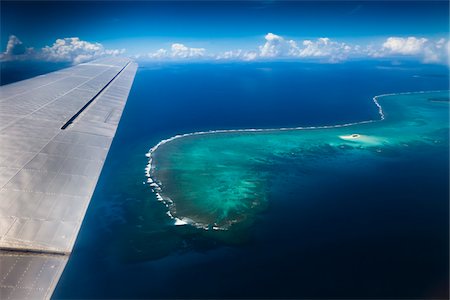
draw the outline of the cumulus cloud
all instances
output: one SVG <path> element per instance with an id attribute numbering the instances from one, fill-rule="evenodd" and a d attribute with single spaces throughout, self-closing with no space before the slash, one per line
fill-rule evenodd
<path id="1" fill-rule="evenodd" d="M 298 54 L 299 57 L 306 57 L 327 58 L 331 62 L 335 62 L 340 61 L 345 59 L 353 52 L 357 49 L 357 46 L 351 46 L 345 43 L 333 41 L 328 38 L 320 38 L 314 41 L 308 40 L 304 40 L 302 44 L 303 47 Z"/>
<path id="2" fill-rule="evenodd" d="M 8 40 L 5 52 L 1 53 L 0 56 L 0 61 L 12 60 L 21 59 L 25 59 L 29 54 L 30 56 L 33 52 L 33 48 L 28 48 L 23 44 L 21 40 L 14 35 L 11 35 Z"/>
<path id="3" fill-rule="evenodd" d="M 164 49 L 162 48 L 154 52 L 148 53 L 146 57 L 152 59 L 162 59 L 166 58 L 177 59 L 198 58 L 202 58 L 206 56 L 206 48 L 199 48 L 189 47 L 183 44 L 179 43 L 173 43 L 169 49 Z"/>
<path id="4" fill-rule="evenodd" d="M 12 35 L 8 41 L 5 52 L 0 55 L 0 61 L 21 60 L 42 60 L 58 62 L 68 62 L 76 64 L 105 56 L 114 56 L 124 53 L 125 49 L 105 49 L 101 43 L 93 43 L 81 40 L 77 37 L 58 39 L 51 45 L 35 51 L 33 48 L 26 48 L 20 40 L 16 36 Z"/>
<path id="5" fill-rule="evenodd" d="M 387 50 L 389 52 L 393 54 L 397 54 L 410 55 L 417 54 L 421 51 L 423 47 L 428 41 L 427 39 L 423 38 L 410 37 L 406 38 L 394 37 L 389 37 L 382 45 L 383 50 Z"/>
<path id="6" fill-rule="evenodd" d="M 5 54 L 8 55 L 19 55 L 24 54 L 26 53 L 26 49 L 22 42 L 15 36 L 13 35 L 12 34 L 9 38 L 6 49 Z"/>
<path id="7" fill-rule="evenodd" d="M 248 61 L 250 61 L 256 59 L 258 55 L 255 51 L 248 51 L 243 54 L 243 60 Z"/>
<path id="8" fill-rule="evenodd" d="M 180 43 L 174 43 L 169 47 L 160 49 L 150 53 L 135 55 L 136 59 L 174 60 L 195 59 L 238 60 L 246 61 L 282 59 L 311 60 L 317 60 L 323 62 L 338 62 L 354 58 L 364 59 L 387 58 L 397 59 L 401 56 L 408 57 L 427 63 L 444 63 L 449 64 L 450 48 L 450 42 L 448 38 L 434 39 L 413 36 L 407 37 L 389 37 L 382 41 L 366 45 L 359 45 L 347 43 L 325 37 L 295 41 L 273 33 L 267 33 L 261 45 L 255 45 L 254 50 L 245 50 L 241 49 L 224 51 L 219 53 L 208 53 L 205 48 L 190 47 Z M 77 37 L 58 39 L 51 45 L 39 49 L 27 48 L 20 39 L 13 35 L 9 39 L 4 52 L 0 54 L 0 61 L 33 59 L 60 62 L 69 62 L 76 64 L 104 56 L 111 56 L 123 54 L 125 49 L 106 49 L 101 43 L 84 41 Z"/>
<path id="9" fill-rule="evenodd" d="M 240 59 L 243 51 L 241 50 L 243 49 L 240 49 L 236 50 L 232 50 L 223 52 L 216 55 L 216 59 L 221 60 L 223 59 L 226 60 Z"/>
<path id="10" fill-rule="evenodd" d="M 251 61 L 257 58 L 259 54 L 255 51 L 243 51 L 242 49 L 238 49 L 238 50 L 225 51 L 225 52 L 219 54 L 214 57 L 218 60 L 236 60 Z"/>
<path id="11" fill-rule="evenodd" d="M 437 40 L 433 40 L 411 36 L 412 37 L 389 37 L 384 41 L 379 49 L 370 48 L 369 55 L 373 57 L 405 56 L 417 57 L 426 63 L 448 63 L 449 53 L 450 48 L 449 41 L 443 38 Z"/>
<path id="12" fill-rule="evenodd" d="M 199 57 L 203 57 L 205 54 L 205 48 L 191 48 L 179 43 L 173 43 L 171 47 L 171 53 L 172 57 L 185 58 Z"/>
<path id="13" fill-rule="evenodd" d="M 167 56 L 168 51 L 164 49 L 160 49 L 156 51 L 148 54 L 148 57 L 151 58 L 156 58 L 154 59 L 162 58 Z"/>
<path id="14" fill-rule="evenodd" d="M 319 59 L 322 61 L 333 62 L 337 62 L 345 60 L 349 58 L 360 58 L 406 56 L 414 57 L 426 63 L 448 63 L 450 51 L 450 42 L 446 39 L 432 40 L 422 37 L 389 37 L 380 44 L 363 46 L 350 44 L 343 42 L 339 42 L 326 37 L 319 38 L 315 40 L 309 40 L 297 41 L 286 39 L 281 36 L 272 33 L 268 33 L 265 37 L 265 43 L 258 47 L 259 51 L 257 57 L 262 59 L 275 58 Z"/>
<path id="15" fill-rule="evenodd" d="M 347 44 L 334 41 L 328 38 L 319 38 L 316 40 L 304 40 L 299 43 L 293 40 L 288 40 L 278 35 L 269 32 L 265 37 L 265 43 L 259 47 L 259 57 L 264 58 L 290 57 L 293 58 L 321 58 L 331 62 L 339 61 L 345 59 L 353 51 L 353 47 Z"/>
<path id="16" fill-rule="evenodd" d="M 268 33 L 264 37 L 266 41 L 262 46 L 259 46 L 259 57 L 272 57 L 289 56 L 293 56 L 298 53 L 299 49 L 295 41 L 291 40 L 286 40 L 282 37 L 278 35 L 272 33 Z"/>
<path id="17" fill-rule="evenodd" d="M 167 59 L 213 58 L 217 60 L 234 60 L 251 61 L 259 59 L 265 60 L 270 59 L 287 58 L 308 59 L 319 59 L 323 61 L 336 62 L 346 59 L 350 55 L 359 49 L 359 46 L 352 46 L 342 42 L 338 42 L 325 37 L 314 40 L 305 40 L 297 42 L 272 33 L 268 33 L 264 37 L 265 42 L 254 50 L 245 50 L 239 49 L 226 51 L 215 54 L 206 54 L 206 48 L 192 48 L 180 43 L 173 43 L 169 49 L 163 48 L 145 55 L 137 55 L 136 58 Z"/>
<path id="18" fill-rule="evenodd" d="M 102 44 L 98 43 L 93 43 L 81 40 L 77 37 L 73 37 L 71 38 L 57 39 L 53 45 L 42 48 L 41 53 L 42 57 L 47 60 L 52 61 L 59 61 L 72 62 L 75 64 L 91 60 L 98 57 L 107 56 L 115 56 L 125 52 L 124 48 L 120 50 L 116 49 L 105 49 Z"/>

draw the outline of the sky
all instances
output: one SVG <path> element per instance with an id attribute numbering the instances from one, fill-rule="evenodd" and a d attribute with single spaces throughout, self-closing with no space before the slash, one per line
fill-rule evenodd
<path id="1" fill-rule="evenodd" d="M 338 62 L 350 59 L 363 59 L 398 58 L 413 59 L 426 63 L 448 63 L 449 37 L 449 7 L 447 1 L 396 2 L 388 1 L 311 2 L 303 1 L 249 1 L 245 2 L 231 1 L 222 2 L 204 1 L 196 2 L 182 1 L 151 2 L 147 1 L 127 2 L 112 1 L 44 2 L 1 1 L 1 33 L 0 42 L 2 49 L 0 60 L 4 61 L 17 59 L 62 60 L 78 63 L 104 55 L 125 55 L 141 60 L 247 60 L 287 59 L 304 60 L 316 60 L 320 62 Z"/>

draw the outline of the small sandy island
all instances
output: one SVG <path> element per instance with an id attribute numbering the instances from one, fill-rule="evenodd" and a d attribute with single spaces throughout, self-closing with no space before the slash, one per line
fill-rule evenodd
<path id="1" fill-rule="evenodd" d="M 386 139 L 375 136 L 358 134 L 359 133 L 352 133 L 354 134 L 344 135 L 340 135 L 339 138 L 346 141 L 356 143 L 373 146 L 380 145 L 387 142 Z"/>
<path id="2" fill-rule="evenodd" d="M 339 136 L 341 139 L 348 140 L 353 140 L 361 138 L 361 135 L 359 134 L 354 133 L 354 134 L 349 135 L 345 135 Z"/>

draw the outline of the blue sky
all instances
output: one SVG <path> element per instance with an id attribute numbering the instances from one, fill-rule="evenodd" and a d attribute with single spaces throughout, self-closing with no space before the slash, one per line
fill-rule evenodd
<path id="1" fill-rule="evenodd" d="M 238 56 L 248 52 L 255 52 L 257 57 L 261 57 L 261 49 L 267 41 L 267 34 L 271 33 L 284 39 L 275 41 L 280 49 L 273 57 L 288 56 L 299 57 L 301 51 L 305 49 L 304 41 L 312 41 L 318 47 L 330 47 L 329 43 L 320 45 L 319 38 L 327 38 L 331 43 L 335 42 L 333 51 L 340 51 L 339 44 L 349 45 L 353 56 L 361 55 L 361 48 L 356 55 L 356 48 L 371 46 L 371 57 L 378 57 L 373 51 L 380 51 L 389 37 L 401 38 L 414 37 L 418 41 L 400 41 L 405 47 L 414 46 L 431 49 L 431 43 L 436 43 L 443 38 L 448 42 L 449 27 L 448 3 L 444 1 L 398 2 L 384 1 L 314 2 L 296 1 L 282 2 L 278 1 L 220 2 L 205 1 L 197 2 L 143 2 L 90 2 L 86 1 L 74 2 L 9 2 L 1 1 L 1 44 L 4 52 L 11 34 L 15 36 L 26 47 L 37 49 L 53 45 L 57 39 L 77 37 L 80 41 L 100 44 L 105 49 L 118 50 L 125 49 L 125 55 L 143 57 L 162 49 L 155 57 L 169 57 L 173 51 L 172 44 L 183 45 L 176 49 L 190 53 L 199 53 L 196 49 L 204 49 L 203 56 L 216 57 L 226 52 L 235 51 L 228 56 Z M 399 51 L 397 39 L 396 52 L 388 52 L 394 55 L 406 53 Z M 296 43 L 296 48 L 286 44 L 291 40 Z M 418 57 L 423 54 L 413 51 Z M 423 37 L 427 40 L 421 44 Z"/>

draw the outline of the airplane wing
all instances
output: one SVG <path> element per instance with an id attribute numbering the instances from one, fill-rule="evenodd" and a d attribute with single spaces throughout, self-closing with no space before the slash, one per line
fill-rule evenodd
<path id="1" fill-rule="evenodd" d="M 0 299 L 45 299 L 50 298 L 70 254 L 114 136 L 136 73 L 137 64 L 125 58 L 105 58 L 0 87 Z"/>

